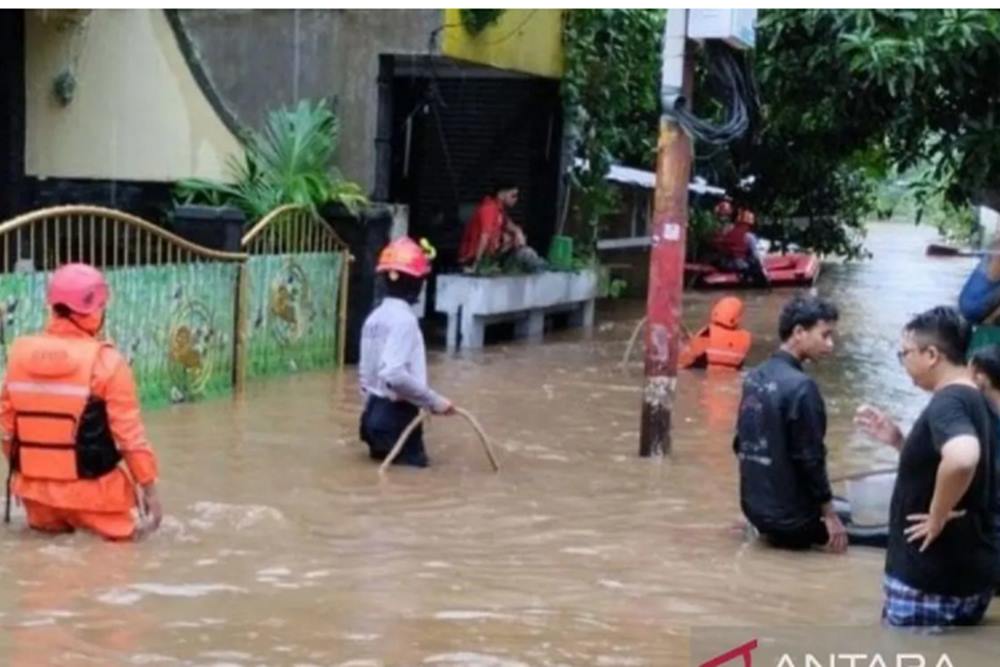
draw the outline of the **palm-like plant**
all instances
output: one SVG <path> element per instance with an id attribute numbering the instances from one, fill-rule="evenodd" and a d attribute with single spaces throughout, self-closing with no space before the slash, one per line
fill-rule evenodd
<path id="1" fill-rule="evenodd" d="M 367 201 L 359 185 L 344 179 L 333 164 L 333 157 L 338 140 L 339 126 L 337 118 L 324 99 L 314 104 L 304 99 L 294 108 L 283 108 L 270 113 L 262 132 L 248 132 L 243 159 L 229 158 L 226 165 L 232 177 L 229 183 L 203 179 L 184 179 L 175 187 L 175 198 L 182 204 L 230 205 L 242 209 L 253 223 L 280 205 L 301 203 L 316 210 L 324 204 L 337 202 L 354 212 Z"/>

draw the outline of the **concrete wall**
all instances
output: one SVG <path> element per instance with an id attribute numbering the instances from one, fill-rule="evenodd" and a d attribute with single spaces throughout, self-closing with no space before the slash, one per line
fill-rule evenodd
<path id="1" fill-rule="evenodd" d="M 223 177 L 225 158 L 240 151 L 239 143 L 215 113 L 191 74 L 162 10 L 95 10 L 77 27 L 68 27 L 39 11 L 25 12 L 26 92 L 25 171 L 28 175 L 49 178 L 118 179 L 136 181 L 170 181 L 186 177 Z M 78 82 L 73 100 L 63 107 L 53 95 L 53 81 L 62 70 L 75 61 Z"/>
<path id="2" fill-rule="evenodd" d="M 996 236 L 1000 236 L 1000 212 L 994 210 L 986 206 L 979 206 L 978 213 L 979 222 L 983 229 L 984 237 L 989 238 Z"/>
<path id="3" fill-rule="evenodd" d="M 460 9 L 446 9 L 445 14 L 445 26 L 442 53 L 453 58 L 536 75 L 551 78 L 561 78 L 563 71 L 562 32 L 562 10 L 530 9 L 508 9 L 501 14 L 497 22 L 473 37 L 461 24 Z"/>
<path id="4" fill-rule="evenodd" d="M 442 10 L 183 10 L 177 14 L 214 92 L 239 123 L 258 128 L 270 110 L 307 98 L 336 98 L 341 131 L 337 162 L 344 176 L 359 183 L 370 193 L 375 181 L 375 145 L 378 99 L 379 55 L 384 54 L 426 54 L 431 34 L 442 25 Z"/>

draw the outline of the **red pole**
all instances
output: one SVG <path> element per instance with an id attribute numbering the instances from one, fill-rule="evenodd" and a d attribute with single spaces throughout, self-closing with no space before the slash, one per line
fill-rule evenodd
<path id="1" fill-rule="evenodd" d="M 640 437 L 640 457 L 668 455 L 671 450 L 671 425 L 677 379 L 677 364 L 681 324 L 685 245 L 688 217 L 688 185 L 690 178 L 692 150 L 691 140 L 677 123 L 664 116 L 661 120 L 659 135 L 647 305 L 647 323 L 645 335 L 645 379 Z M 684 48 L 683 94 L 690 100 L 692 78 L 689 57 Z M 670 39 L 668 27 L 664 40 Z M 687 18 L 682 9 L 681 20 Z"/>

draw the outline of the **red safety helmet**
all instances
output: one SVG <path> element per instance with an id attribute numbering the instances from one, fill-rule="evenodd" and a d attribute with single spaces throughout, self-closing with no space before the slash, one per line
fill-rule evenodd
<path id="1" fill-rule="evenodd" d="M 419 244 L 409 237 L 404 236 L 392 241 L 381 251 L 377 267 L 377 272 L 382 273 L 393 271 L 406 274 L 418 278 L 425 278 L 431 271 L 431 260 L 435 254 L 432 246 L 424 240 Z"/>
<path id="2" fill-rule="evenodd" d="M 103 274 L 93 266 L 81 263 L 72 263 L 61 266 L 53 274 L 48 285 L 47 302 L 50 306 L 63 305 L 75 314 L 90 315 L 101 311 L 106 307 L 109 297 L 109 289 Z"/>

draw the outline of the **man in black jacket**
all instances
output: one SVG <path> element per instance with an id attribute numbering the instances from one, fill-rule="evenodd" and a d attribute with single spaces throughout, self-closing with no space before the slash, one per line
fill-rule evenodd
<path id="1" fill-rule="evenodd" d="M 815 545 L 825 545 L 831 552 L 842 553 L 847 547 L 846 529 L 834 509 L 831 489 L 826 469 L 826 414 L 824 401 L 815 382 L 803 369 L 803 362 L 816 361 L 832 353 L 838 312 L 834 305 L 816 297 L 797 296 L 783 307 L 779 320 L 780 349 L 765 362 L 748 373 L 744 381 L 734 448 L 739 461 L 741 506 L 746 517 L 773 546 L 792 549 L 805 549 Z"/>

